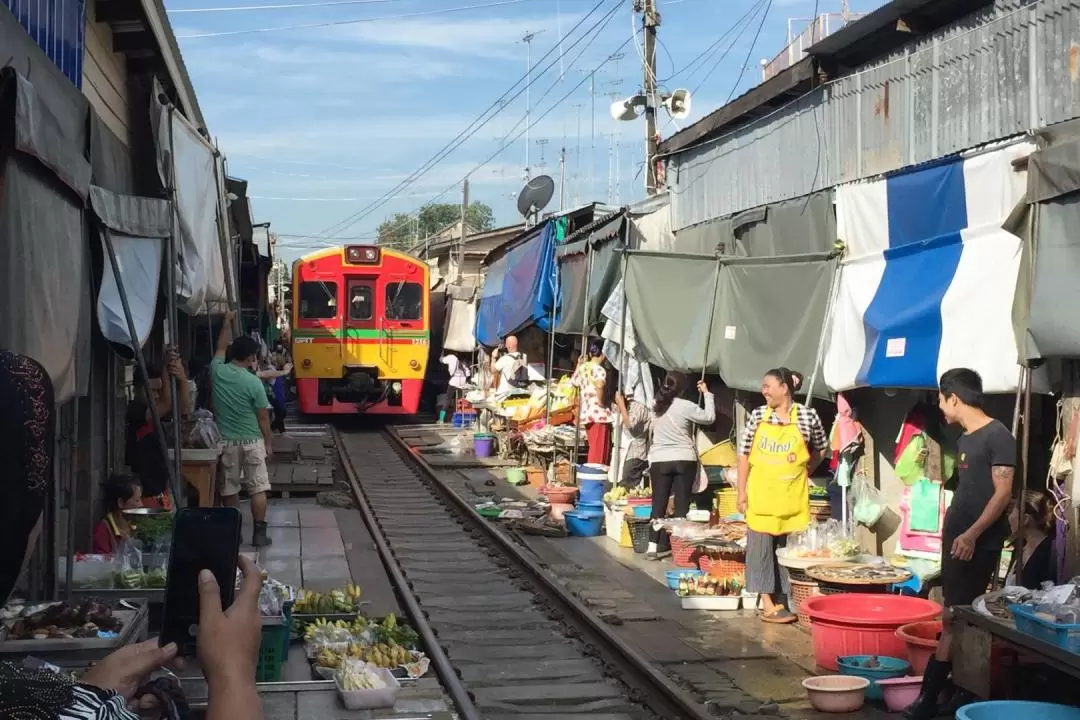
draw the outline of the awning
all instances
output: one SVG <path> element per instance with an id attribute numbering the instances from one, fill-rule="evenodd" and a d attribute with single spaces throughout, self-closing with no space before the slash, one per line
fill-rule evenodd
<path id="1" fill-rule="evenodd" d="M 549 220 L 533 234 L 524 239 L 487 267 L 476 322 L 476 339 L 480 344 L 491 347 L 498 345 L 504 337 L 533 324 L 544 330 L 550 329 L 554 301 L 555 271 L 555 223 Z"/>
<path id="2" fill-rule="evenodd" d="M 166 239 L 171 231 L 171 204 L 165 200 L 117 194 L 93 185 L 90 194 L 91 207 L 99 222 L 99 232 L 109 234 L 134 322 L 139 346 L 143 345 L 151 332 L 156 312 L 160 276 Z M 105 238 L 101 237 L 104 262 L 102 280 L 97 299 L 98 326 L 106 339 L 120 348 L 122 356 L 134 358 L 132 342 L 117 281 L 108 254 Z"/>
<path id="3" fill-rule="evenodd" d="M 58 405 L 87 392 L 89 378 L 90 300 L 89 266 L 83 212 L 89 191 L 91 168 L 84 156 L 89 111 L 84 97 L 54 68 L 40 67 L 33 84 L 9 66 L 0 70 L 0 126 L 14 129 L 2 142 L 13 136 L 14 146 L 0 148 L 0 157 L 7 156 L 0 170 L 0 295 L 0 307 L 5 308 L 5 322 L 0 323 L 0 347 L 34 358 L 50 373 Z M 37 82 L 47 89 L 39 93 Z"/>
<path id="4" fill-rule="evenodd" d="M 1026 174 L 1012 165 L 1014 159 L 1028 155 L 1032 145 L 1024 143 L 963 158 L 952 158 L 925 168 L 893 174 L 880 180 L 843 186 L 836 191 L 839 235 L 846 244 L 848 255 L 843 262 L 823 363 L 824 381 L 836 391 L 859 387 L 936 388 L 941 373 L 955 367 L 970 367 L 981 374 L 986 392 L 1012 392 L 1019 376 L 1017 347 L 1012 324 L 1012 309 L 1021 258 L 1021 239 L 1001 227 L 1025 192 Z"/>
<path id="5" fill-rule="evenodd" d="M 676 234 L 676 248 L 681 252 L 711 254 L 718 252 L 728 255 L 760 257 L 794 255 L 806 253 L 827 253 L 833 248 L 837 235 L 832 190 L 825 190 L 803 197 L 749 210 L 730 216 L 681 229 Z"/>
<path id="6" fill-rule="evenodd" d="M 1068 310 L 1080 306 L 1080 210 L 1080 139 L 1067 139 L 1062 142 L 1032 154 L 1029 161 L 1027 195 L 1037 214 L 1036 235 L 1033 243 L 1034 251 L 1028 259 L 1026 279 L 1028 307 L 1020 308 L 1021 340 L 1025 359 L 1080 357 L 1080 326 Z"/>
<path id="7" fill-rule="evenodd" d="M 834 276 L 835 260 L 825 253 L 769 258 L 719 258 L 701 255 L 633 253 L 627 259 L 627 297 L 641 354 L 648 360 L 667 369 L 715 372 L 732 388 L 750 391 L 758 390 L 764 371 L 785 365 L 808 375 L 813 371 Z"/>
<path id="8" fill-rule="evenodd" d="M 158 170 L 161 181 L 167 189 L 171 186 L 172 163 L 171 153 L 175 151 L 175 185 L 179 230 L 176 300 L 179 308 L 189 315 L 204 313 L 209 306 L 226 302 L 225 274 L 218 229 L 218 203 L 219 197 L 215 168 L 217 161 L 214 150 L 180 113 L 159 103 L 161 89 L 155 80 L 151 108 L 151 123 L 157 146 Z"/>
<path id="9" fill-rule="evenodd" d="M 476 288 L 472 286 L 461 286 L 453 285 L 446 288 L 446 317 L 444 333 L 443 349 L 460 352 L 473 352 L 476 346 L 475 334 L 477 311 Z"/>
<path id="10" fill-rule="evenodd" d="M 555 331 L 564 334 L 580 334 L 585 328 L 587 303 L 587 323 L 589 329 L 596 327 L 602 316 L 602 308 L 618 279 L 620 270 L 621 256 L 618 251 L 623 245 L 625 215 L 622 211 L 602 219 L 576 233 L 583 239 L 572 240 L 557 250 L 559 273 L 559 307 Z M 585 279 L 591 261 L 590 278 Z"/>

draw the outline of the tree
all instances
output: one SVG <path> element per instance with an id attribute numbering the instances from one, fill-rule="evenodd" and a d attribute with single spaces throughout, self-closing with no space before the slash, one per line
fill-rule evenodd
<path id="1" fill-rule="evenodd" d="M 426 205 L 416 216 L 398 212 L 386 220 L 377 228 L 378 244 L 406 248 L 418 241 L 431 236 L 460 220 L 462 206 L 450 203 Z M 494 218 L 492 208 L 483 202 L 472 202 L 468 208 L 467 223 L 471 232 L 480 232 L 490 230 L 494 225 Z"/>

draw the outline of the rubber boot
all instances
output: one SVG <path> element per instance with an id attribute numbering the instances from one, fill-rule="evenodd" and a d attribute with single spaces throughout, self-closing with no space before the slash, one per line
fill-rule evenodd
<path id="1" fill-rule="evenodd" d="M 256 547 L 262 547 L 272 545 L 272 540 L 268 536 L 268 526 L 266 522 L 255 522 L 253 534 L 252 545 Z"/>
<path id="2" fill-rule="evenodd" d="M 904 711 L 904 717 L 908 720 L 932 720 L 938 716 L 938 702 L 940 694 L 945 687 L 951 672 L 951 663 L 939 661 L 935 658 L 931 658 L 924 674 L 920 694 L 914 702 Z"/>

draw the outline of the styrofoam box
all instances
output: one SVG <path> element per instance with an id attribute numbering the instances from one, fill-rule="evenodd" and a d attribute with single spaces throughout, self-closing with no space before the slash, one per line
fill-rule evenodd
<path id="1" fill-rule="evenodd" d="M 738 595 L 732 596 L 697 596 L 683 597 L 681 600 L 682 608 L 690 610 L 739 610 L 742 598 Z"/>
<path id="2" fill-rule="evenodd" d="M 358 710 L 390 707 L 394 706 L 401 687 L 398 681 L 388 669 L 379 668 L 376 673 L 387 683 L 385 688 L 350 691 L 344 691 L 338 684 L 338 691 L 347 710 Z"/>

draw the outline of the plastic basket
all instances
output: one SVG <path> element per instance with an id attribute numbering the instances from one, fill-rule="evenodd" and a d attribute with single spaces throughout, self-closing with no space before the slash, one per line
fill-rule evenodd
<path id="1" fill-rule="evenodd" d="M 280 682 L 281 672 L 288 654 L 288 649 L 290 625 L 283 622 L 279 623 L 262 626 L 261 639 L 256 672 L 256 682 Z"/>
<path id="2" fill-rule="evenodd" d="M 789 580 L 790 588 L 790 598 L 791 608 L 796 614 L 800 623 L 807 627 L 810 627 L 810 618 L 802 612 L 802 606 L 804 602 L 810 598 L 820 594 L 819 584 L 813 580 L 808 580 L 796 579 L 790 576 Z"/>
<path id="3" fill-rule="evenodd" d="M 726 517 L 737 513 L 737 490 L 728 488 L 716 492 L 715 496 L 717 505 L 717 510 L 720 517 Z"/>
<path id="4" fill-rule="evenodd" d="M 1059 624 L 1047 621 L 1035 616 L 1034 612 L 1028 607 L 1021 605 L 1010 605 L 1008 609 L 1013 614 L 1017 629 L 1021 632 L 1030 635 L 1074 654 L 1080 654 L 1080 624 Z"/>
<path id="5" fill-rule="evenodd" d="M 740 578 L 745 576 L 745 555 L 740 553 L 728 553 L 704 552 L 698 558 L 698 565 L 701 570 L 719 579 Z"/>
<path id="6" fill-rule="evenodd" d="M 698 569 L 697 561 L 695 555 L 697 548 L 686 541 L 673 536 L 670 539 L 672 554 L 672 559 L 675 566 L 681 568 Z"/>
<path id="7" fill-rule="evenodd" d="M 651 528 L 651 521 L 647 519 L 637 518 L 626 518 L 624 525 L 628 527 L 631 540 L 631 545 L 635 553 L 643 554 L 647 552 Z"/>

